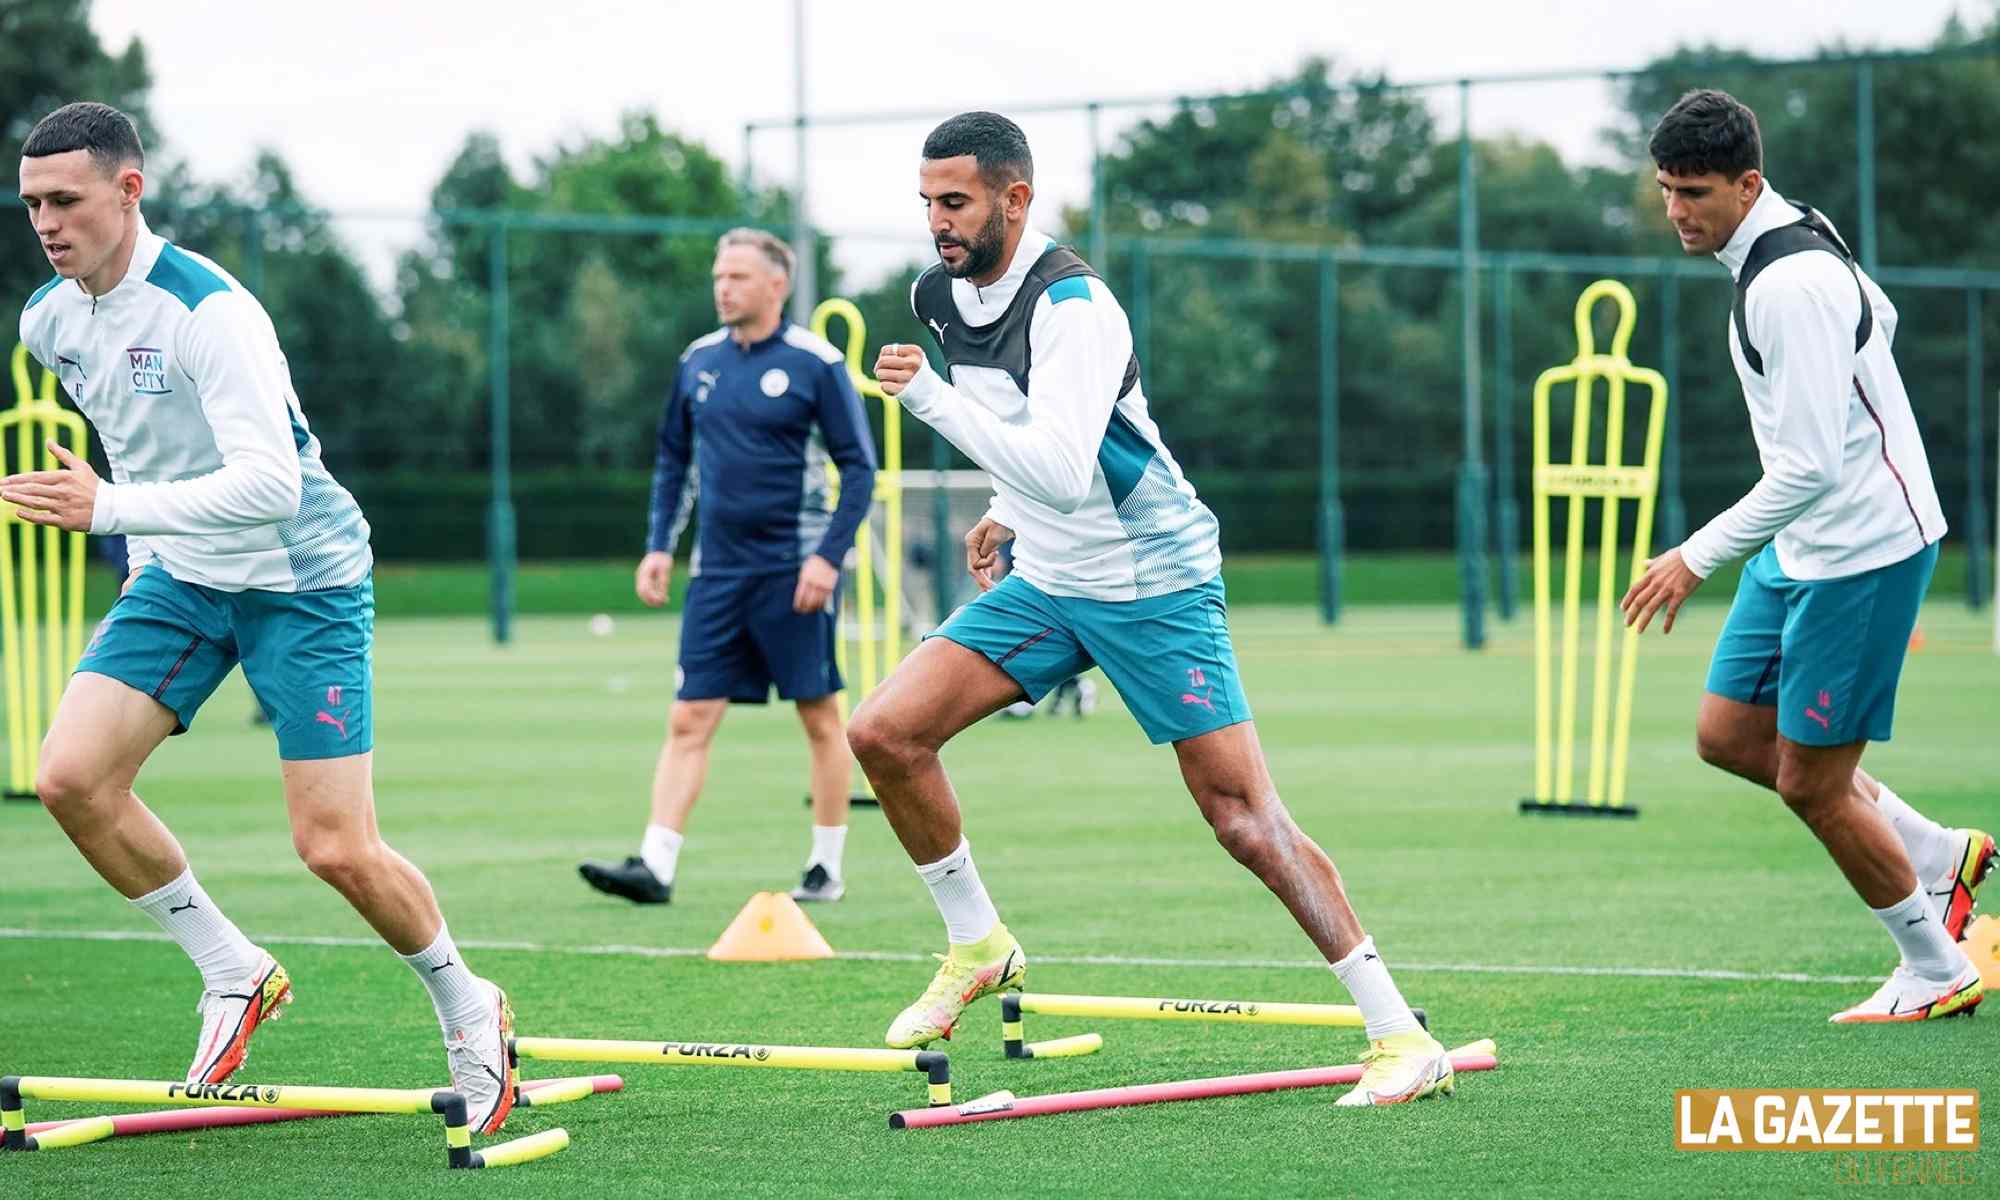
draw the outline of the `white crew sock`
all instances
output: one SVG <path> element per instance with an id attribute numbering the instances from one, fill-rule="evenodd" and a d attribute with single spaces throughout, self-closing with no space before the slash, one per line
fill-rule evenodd
<path id="1" fill-rule="evenodd" d="M 815 864 L 822 865 L 835 880 L 841 879 L 843 874 L 842 863 L 848 827 L 844 825 L 836 826 L 823 826 L 815 824 L 812 828 L 812 849 L 806 865 L 808 870 Z"/>
<path id="2" fill-rule="evenodd" d="M 989 897 L 970 854 L 969 843 L 962 838 L 956 849 L 937 862 L 916 867 L 917 872 L 928 886 L 947 927 L 949 941 L 957 946 L 981 942 L 999 922 L 997 911 Z"/>
<path id="3" fill-rule="evenodd" d="M 685 841 L 683 833 L 656 823 L 649 823 L 643 836 L 640 857 L 650 871 L 665 885 L 674 882 L 678 858 Z"/>
<path id="4" fill-rule="evenodd" d="M 441 1027 L 448 1036 L 454 1029 L 471 1029 L 489 1017 L 492 998 L 484 983 L 466 968 L 446 925 L 441 924 L 438 934 L 430 946 L 416 954 L 399 956 L 413 969 L 431 996 Z"/>
<path id="5" fill-rule="evenodd" d="M 1926 981 L 1947 982 L 1955 978 L 1968 962 L 1964 953 L 1946 932 L 1921 883 L 1909 897 L 1890 907 L 1871 910 L 1884 925 L 1901 950 L 1904 964 Z"/>
<path id="6" fill-rule="evenodd" d="M 1385 964 L 1377 952 L 1372 937 L 1366 937 L 1347 955 L 1330 967 L 1350 993 L 1364 1018 L 1366 1036 L 1372 1041 L 1389 1035 L 1417 1030 L 1421 1027 L 1391 978 Z"/>
<path id="7" fill-rule="evenodd" d="M 1889 822 L 1904 846 L 1921 887 L 1927 892 L 1933 889 L 1941 877 L 1956 865 L 1952 857 L 1956 841 L 1955 834 L 1913 808 L 1883 783 L 1876 801 L 1878 810 Z"/>
<path id="8" fill-rule="evenodd" d="M 229 991 L 239 986 L 258 963 L 260 952 L 216 906 L 194 876 L 190 867 L 173 881 L 129 903 L 147 913 L 180 944 L 202 974 L 206 991 Z"/>

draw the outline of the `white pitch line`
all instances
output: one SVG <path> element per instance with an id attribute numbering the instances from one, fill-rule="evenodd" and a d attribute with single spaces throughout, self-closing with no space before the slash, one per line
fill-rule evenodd
<path id="1" fill-rule="evenodd" d="M 1883 977 L 1863 975 L 1821 975 L 1792 972 L 1756 972 L 1724 969 L 1521 964 L 1485 964 L 1396 962 L 1397 971 L 1472 974 L 1531 975 L 1839 985 L 1879 983 Z M 1325 962 L 1264 959 L 1213 959 L 1102 955 L 1038 955 L 1034 961 L 1054 965 L 1226 969 L 1327 970 Z M 688 958 L 705 956 L 705 949 L 615 944 L 589 945 L 554 945 L 521 941 L 462 939 L 456 943 L 465 949 L 601 957 Z M 0 940 L 172 942 L 164 932 L 143 930 L 47 930 L 0 927 Z M 253 936 L 253 941 L 267 945 L 376 948 L 383 945 L 378 938 L 273 934 Z M 931 961 L 928 953 L 840 950 L 840 958 L 868 961 L 914 963 Z"/>

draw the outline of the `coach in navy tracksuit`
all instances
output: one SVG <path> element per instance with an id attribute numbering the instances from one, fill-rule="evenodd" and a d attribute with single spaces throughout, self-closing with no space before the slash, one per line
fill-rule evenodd
<path id="1" fill-rule="evenodd" d="M 782 240 L 762 231 L 738 228 L 720 239 L 713 275 L 720 329 L 691 343 L 681 358 L 660 428 L 645 555 L 636 572 L 636 591 L 643 602 L 658 608 L 667 598 L 675 547 L 698 497 L 700 514 L 682 623 L 677 694 L 652 788 L 652 814 L 639 853 L 620 864 L 585 862 L 578 870 L 593 887 L 645 904 L 669 901 L 685 824 L 706 774 L 709 746 L 728 703 L 765 703 L 774 683 L 781 699 L 795 701 L 812 750 L 813 846 L 795 899 L 839 900 L 851 761 L 836 695 L 844 685 L 835 664 L 838 571 L 872 502 L 876 461 L 865 413 L 840 351 L 782 316 L 794 271 L 794 253 Z M 829 459 L 839 470 L 838 505 L 830 504 Z"/>

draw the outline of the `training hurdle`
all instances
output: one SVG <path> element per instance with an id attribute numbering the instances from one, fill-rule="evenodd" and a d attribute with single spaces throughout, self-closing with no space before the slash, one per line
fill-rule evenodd
<path id="1" fill-rule="evenodd" d="M 209 1105 L 267 1110 L 284 1108 L 336 1113 L 438 1114 L 444 1120 L 448 1168 L 473 1169 L 516 1165 L 552 1155 L 570 1144 L 567 1132 L 558 1128 L 473 1151 L 465 1099 L 455 1091 L 410 1090 L 288 1085 L 219 1084 L 71 1077 L 11 1076 L 0 1078 L 0 1150 L 19 1151 L 48 1150 L 84 1144 L 116 1135 L 116 1119 L 109 1117 L 88 1118 L 33 1136 L 26 1131 L 24 1099 L 189 1106 Z"/>
<path id="2" fill-rule="evenodd" d="M 927 1075 L 929 1101 L 934 1106 L 948 1106 L 952 1098 L 948 1056 L 938 1051 L 768 1045 L 764 1044 L 517 1037 L 509 1043 L 516 1062 L 522 1059 L 580 1062 L 864 1072 L 918 1072 Z"/>
<path id="3" fill-rule="evenodd" d="M 1366 1069 L 1361 1063 L 1071 1092 L 1021 1098 L 1004 1091 L 962 1105 L 908 1110 L 890 1114 L 890 1129 L 928 1128 L 978 1122 L 1303 1088 L 1356 1084 Z M 1490 1070 L 1497 1068 L 1497 1049 L 1492 1039 L 1482 1039 L 1450 1052 L 1455 1073 Z"/>
<path id="4" fill-rule="evenodd" d="M 79 1139 L 61 1144 L 79 1144 L 104 1138 L 191 1131 L 319 1118 L 350 1116 L 356 1113 L 298 1108 L 273 1108 L 201 1107 L 27 1123 L 24 1131 L 44 1148 L 55 1148 L 46 1135 L 80 1124 L 109 1121 L 108 1132 L 96 1133 L 97 1126 L 67 1135 Z M 526 1081 L 517 1088 L 516 1104 L 528 1107 L 546 1107 L 623 1089 L 623 1079 L 616 1074 Z"/>
<path id="5" fill-rule="evenodd" d="M 1003 1048 L 1007 1057 L 1015 1059 L 1070 1057 L 1092 1054 L 1103 1047 L 1102 1036 L 1091 1033 L 1031 1043 L 1025 1041 L 1023 1013 L 1102 1018 L 1361 1028 L 1365 1024 L 1357 1007 L 1349 1005 L 1179 998 L 1155 998 L 1011 992 L 1001 995 Z M 1412 1009 L 1419 1022 L 1427 1028 L 1427 1014 L 1421 1009 Z"/>

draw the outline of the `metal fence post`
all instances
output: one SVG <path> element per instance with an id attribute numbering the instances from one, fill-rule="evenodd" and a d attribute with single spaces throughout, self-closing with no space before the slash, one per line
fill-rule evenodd
<path id="1" fill-rule="evenodd" d="M 1515 409 L 1511 303 L 1512 273 L 1504 260 L 1494 269 L 1495 379 L 1494 419 L 1495 549 L 1498 559 L 1497 615 L 1503 620 L 1511 621 L 1515 615 L 1518 587 L 1519 508 L 1515 493 L 1514 473 L 1515 459 L 1513 418 Z"/>
<path id="2" fill-rule="evenodd" d="M 1485 645 L 1486 532 L 1488 478 L 1480 443 L 1481 422 L 1477 218 L 1474 153 L 1470 125 L 1471 81 L 1459 81 L 1460 114 L 1459 183 L 1460 282 L 1462 314 L 1463 455 L 1457 487 L 1457 539 L 1459 548 L 1463 619 L 1462 640 L 1466 649 L 1479 649 Z"/>
<path id="3" fill-rule="evenodd" d="M 1341 581 L 1344 552 L 1344 513 L 1340 496 L 1339 451 L 1338 265 L 1330 251 L 1321 256 L 1319 264 L 1319 415 L 1320 437 L 1319 508 L 1320 606 L 1322 623 L 1332 625 L 1338 621 L 1341 607 Z"/>
<path id="4" fill-rule="evenodd" d="M 1872 275 L 1879 267 L 1879 243 L 1876 204 L 1876 135 L 1874 109 L 1874 78 L 1872 62 L 1864 59 L 1856 63 L 1856 106 L 1857 174 L 1861 256 L 1864 269 Z"/>
<path id="5" fill-rule="evenodd" d="M 1106 244 L 1107 234 L 1104 198 L 1104 172 L 1100 142 L 1100 106 L 1093 102 L 1087 106 L 1088 135 L 1090 143 L 1091 162 L 1090 241 L 1090 259 L 1100 271 L 1106 269 Z"/>
<path id="6" fill-rule="evenodd" d="M 1985 465 L 1982 292 L 1975 285 L 1965 288 L 1967 328 L 1967 428 L 1967 513 L 1965 537 L 1967 548 L 1967 573 L 1966 596 L 1968 607 L 1981 610 L 1988 602 L 1986 557 L 1989 540 L 1984 477 Z"/>
<path id="7" fill-rule="evenodd" d="M 1681 419 L 1679 311 L 1680 291 L 1678 274 L 1669 268 L 1662 275 L 1662 374 L 1668 389 L 1667 427 L 1662 464 L 1661 500 L 1662 534 L 1658 544 L 1662 549 L 1678 546 L 1687 536 L 1687 517 L 1682 478 L 1682 424 Z"/>
<path id="8" fill-rule="evenodd" d="M 510 457 L 511 453 L 509 377 L 510 373 L 507 228 L 505 216 L 490 222 L 489 261 L 489 365 L 491 400 L 490 426 L 491 492 L 488 526 L 488 545 L 492 634 L 497 645 L 510 642 L 517 551 L 515 512 L 511 496 Z"/>

